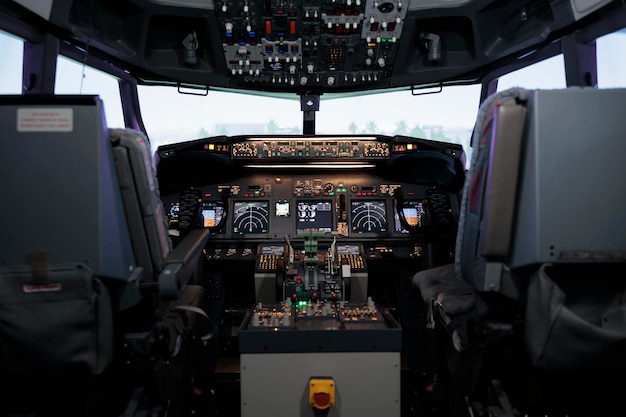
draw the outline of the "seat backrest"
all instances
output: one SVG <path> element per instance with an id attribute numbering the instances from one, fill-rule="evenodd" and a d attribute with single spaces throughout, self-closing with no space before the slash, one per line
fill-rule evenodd
<path id="1" fill-rule="evenodd" d="M 510 269 L 553 263 L 626 260 L 626 224 L 620 219 L 626 210 L 626 194 L 620 191 L 626 187 L 626 167 L 622 160 L 626 147 L 623 137 L 626 127 L 626 120 L 620 110 L 621 103 L 626 102 L 626 89 L 601 90 L 588 88 L 572 88 L 560 90 L 533 90 L 511 89 L 494 95 L 481 106 L 474 134 L 475 150 L 464 190 L 457 243 L 457 267 L 478 291 L 502 291 L 503 274 Z"/>
<path id="2" fill-rule="evenodd" d="M 626 223 L 623 218 L 626 210 L 626 165 L 623 160 L 626 153 L 626 119 L 623 108 L 626 101 L 626 89 L 569 88 L 561 90 L 537 90 L 530 96 L 524 143 L 524 154 L 516 200 L 515 230 L 509 262 L 511 269 L 548 263 L 626 262 Z"/>
<path id="3" fill-rule="evenodd" d="M 119 306 L 118 300 L 111 302 L 108 288 L 102 281 L 121 283 L 128 281 L 137 271 L 131 245 L 101 100 L 94 96 L 0 96 L 0 194 L 4 197 L 0 209 L 0 228 L 3 238 L 0 247 L 0 369 L 15 375 L 56 375 L 88 372 L 94 374 L 102 373 L 113 360 L 113 305 Z"/>
<path id="4" fill-rule="evenodd" d="M 168 233 L 167 220 L 160 197 L 157 183 L 151 161 L 150 146 L 146 137 L 137 131 L 129 129 L 110 129 L 110 135 L 117 174 L 124 203 L 124 207 L 130 230 L 133 248 L 138 264 L 144 268 L 145 276 L 144 281 L 150 281 L 163 267 L 163 261 L 172 248 Z"/>
<path id="5" fill-rule="evenodd" d="M 0 207 L 0 227 L 3 239 L 0 249 L 0 265 L 24 265 L 29 263 L 29 254 L 46 251 L 50 264 L 82 262 L 97 276 L 126 280 L 136 265 L 129 238 L 127 222 L 122 205 L 102 102 L 95 96 L 0 96 L 0 194 L 4 200 Z"/>

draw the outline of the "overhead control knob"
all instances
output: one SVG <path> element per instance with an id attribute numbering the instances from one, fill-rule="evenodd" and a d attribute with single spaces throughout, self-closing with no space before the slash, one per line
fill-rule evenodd
<path id="1" fill-rule="evenodd" d="M 289 73 L 291 74 L 295 74 L 296 72 L 296 66 L 294 65 L 290 65 L 289 68 Z"/>
<path id="2" fill-rule="evenodd" d="M 374 56 L 374 50 L 372 48 L 368 48 L 367 53 L 368 56 L 370 57 Z"/>
<path id="3" fill-rule="evenodd" d="M 385 59 L 381 57 L 377 61 L 378 64 L 381 68 L 385 66 Z"/>
<path id="4" fill-rule="evenodd" d="M 308 64 L 307 67 L 307 72 L 310 74 L 314 72 L 314 65 L 312 64 Z"/>
<path id="5" fill-rule="evenodd" d="M 226 13 L 228 9 L 227 5 L 225 2 L 222 6 L 221 11 L 222 9 L 222 12 Z"/>
<path id="6" fill-rule="evenodd" d="M 306 85 L 308 81 L 308 78 L 306 76 L 302 76 L 300 79 L 300 84 L 302 85 Z"/>
<path id="7" fill-rule="evenodd" d="M 246 46 L 239 46 L 238 51 L 237 49 L 237 54 L 240 55 L 247 55 L 247 51 L 248 53 Z"/>
<path id="8" fill-rule="evenodd" d="M 372 64 L 372 59 L 370 58 L 366 58 L 365 62 L 367 66 L 371 66 Z"/>
<path id="9" fill-rule="evenodd" d="M 333 76 L 329 76 L 327 79 L 327 85 L 331 86 L 335 84 L 335 77 Z"/>
<path id="10" fill-rule="evenodd" d="M 226 22 L 225 24 L 225 28 L 227 33 L 232 33 L 233 29 L 233 24 L 230 22 Z"/>

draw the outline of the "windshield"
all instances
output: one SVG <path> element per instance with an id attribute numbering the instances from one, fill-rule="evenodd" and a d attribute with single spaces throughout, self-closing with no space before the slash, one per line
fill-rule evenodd
<path id="1" fill-rule="evenodd" d="M 215 91 L 209 91 L 208 96 L 196 96 L 178 93 L 176 88 L 169 87 L 139 86 L 139 96 L 143 119 L 153 147 L 215 135 L 302 134 L 303 117 L 298 96 L 294 96 L 294 100 Z M 480 85 L 447 87 L 440 93 L 413 96 L 410 91 L 400 91 L 345 98 L 331 98 L 321 97 L 320 109 L 316 114 L 316 134 L 367 134 L 404 135 L 462 144 L 467 153 L 480 99 Z"/>

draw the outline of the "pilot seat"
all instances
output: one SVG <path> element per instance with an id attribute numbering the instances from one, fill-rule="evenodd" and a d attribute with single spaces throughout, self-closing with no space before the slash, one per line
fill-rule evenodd
<path id="1" fill-rule="evenodd" d="M 515 88 L 492 95 L 481 105 L 473 135 L 474 152 L 463 192 L 457 238 L 455 263 L 418 272 L 412 280 L 428 306 L 429 325 L 442 352 L 437 369 L 439 381 L 446 381 L 450 410 L 473 409 L 472 413 L 509 416 L 527 413 L 546 415 L 622 415 L 626 409 L 623 373 L 626 368 L 626 280 L 626 193 L 625 141 L 626 121 L 620 107 L 626 100 L 625 89 L 575 88 L 533 91 Z"/>
<path id="2" fill-rule="evenodd" d="M 199 388 L 190 386 L 196 372 L 207 371 L 190 367 L 191 358 L 201 355 L 214 329 L 202 307 L 201 254 L 210 231 L 202 229 L 192 231 L 172 249 L 146 138 L 138 132 L 126 129 L 108 129 L 101 100 L 95 96 L 23 96 L 0 96 L 0 178 L 0 190 L 5 202 L 0 209 L 0 228 L 3 238 L 0 253 L 0 372 L 5 382 L 2 415 L 143 415 L 157 411 L 179 416 L 189 403 L 187 393 Z"/>

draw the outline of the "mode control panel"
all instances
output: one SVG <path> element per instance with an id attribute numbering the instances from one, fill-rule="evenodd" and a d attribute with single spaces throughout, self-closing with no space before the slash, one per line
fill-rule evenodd
<path id="1" fill-rule="evenodd" d="M 231 158 L 236 159 L 309 159 L 369 159 L 388 159 L 390 155 L 390 144 L 376 141 L 330 139 L 326 140 L 293 140 L 266 140 L 239 142 L 233 143 L 231 147 Z"/>

